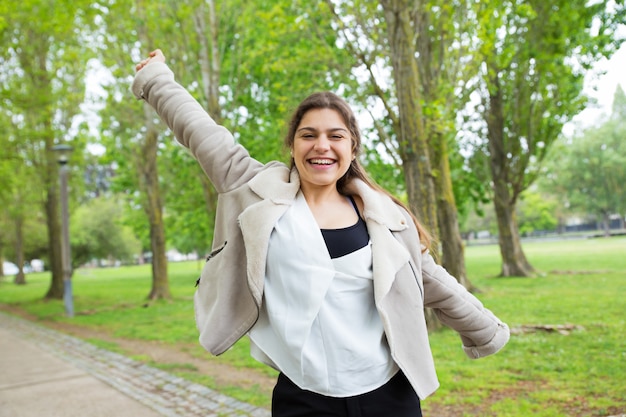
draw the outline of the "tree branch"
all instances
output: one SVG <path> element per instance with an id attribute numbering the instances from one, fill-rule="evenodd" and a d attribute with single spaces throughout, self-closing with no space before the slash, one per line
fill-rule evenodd
<path id="1" fill-rule="evenodd" d="M 325 0 L 326 3 L 339 26 L 339 31 L 346 43 L 346 48 L 353 56 L 357 57 L 359 62 L 365 66 L 368 73 L 371 85 L 376 96 L 380 98 L 386 111 L 394 126 L 396 128 L 399 124 L 398 118 L 396 114 L 386 98 L 384 90 L 377 82 L 373 70 L 374 65 L 364 52 L 353 43 L 349 39 L 347 35 L 348 29 L 336 10 L 332 0 Z M 360 24 L 360 27 L 365 31 L 365 25 Z"/>

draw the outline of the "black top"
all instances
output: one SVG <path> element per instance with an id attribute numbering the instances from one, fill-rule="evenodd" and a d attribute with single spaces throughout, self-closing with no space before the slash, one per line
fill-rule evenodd
<path id="1" fill-rule="evenodd" d="M 369 237 L 366 224 L 359 214 L 357 221 L 354 225 L 345 228 L 335 229 L 321 229 L 321 231 L 331 258 L 338 258 L 358 250 L 368 245 L 369 241 Z M 349 197 L 352 204 L 358 215 L 358 210 L 355 202 L 353 198 Z"/>

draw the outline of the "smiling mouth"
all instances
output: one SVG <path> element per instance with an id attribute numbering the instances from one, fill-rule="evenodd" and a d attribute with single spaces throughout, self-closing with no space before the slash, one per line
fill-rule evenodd
<path id="1" fill-rule="evenodd" d="M 334 160 L 326 159 L 310 159 L 309 162 L 310 163 L 314 165 L 331 165 L 335 163 L 335 161 Z"/>

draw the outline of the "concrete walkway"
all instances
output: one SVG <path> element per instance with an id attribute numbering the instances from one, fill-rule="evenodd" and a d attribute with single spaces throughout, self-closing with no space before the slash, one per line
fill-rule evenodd
<path id="1" fill-rule="evenodd" d="M 179 417 L 225 417 L 229 416 L 250 417 L 270 417 L 270 411 L 241 402 L 198 384 L 193 383 L 126 357 L 97 347 L 74 337 L 40 326 L 32 322 L 0 312 L 0 417 L 105 417 L 156 417 L 160 416 Z"/>

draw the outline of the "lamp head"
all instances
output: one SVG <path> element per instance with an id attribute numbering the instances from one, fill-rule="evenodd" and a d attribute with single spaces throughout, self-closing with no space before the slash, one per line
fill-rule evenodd
<path id="1" fill-rule="evenodd" d="M 52 149 L 57 155 L 57 161 L 60 165 L 64 165 L 68 163 L 69 157 L 73 150 L 73 147 L 69 145 L 65 144 L 60 144 L 52 147 Z"/>

